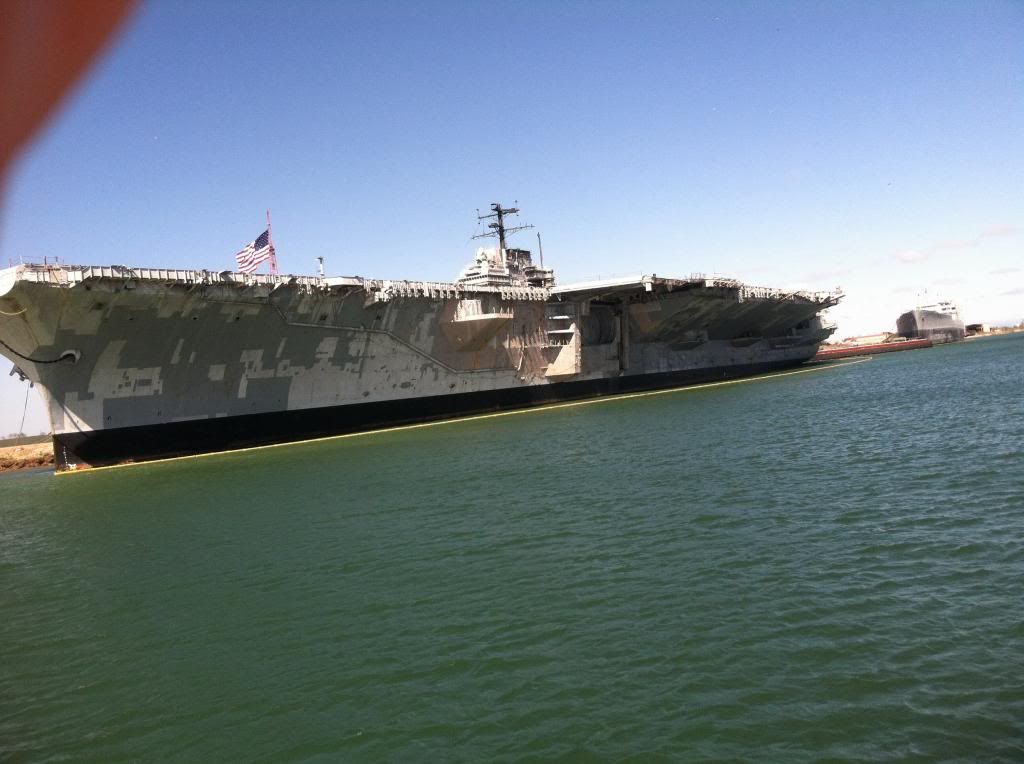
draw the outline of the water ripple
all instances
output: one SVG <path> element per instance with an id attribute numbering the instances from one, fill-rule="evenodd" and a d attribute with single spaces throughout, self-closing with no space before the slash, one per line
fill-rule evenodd
<path id="1" fill-rule="evenodd" d="M 16 760 L 402 760 L 569 759 L 614 761 L 892 759 L 1024 760 L 1024 622 L 1019 617 L 1024 569 L 1023 341 L 1011 338 L 884 357 L 846 370 L 342 441 L 58 479 L 43 475 L 4 479 L 0 518 L 0 756 Z"/>

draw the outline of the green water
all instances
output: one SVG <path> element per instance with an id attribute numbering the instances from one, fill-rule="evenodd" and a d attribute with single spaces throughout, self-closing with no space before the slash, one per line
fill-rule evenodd
<path id="1" fill-rule="evenodd" d="M 496 759 L 806 761 L 819 759 L 1021 761 L 1024 750 L 1024 335 L 892 355 L 809 374 L 320 443 L 71 476 L 24 474 L 0 478 L 0 758 L 15 761 L 482 761 Z"/>

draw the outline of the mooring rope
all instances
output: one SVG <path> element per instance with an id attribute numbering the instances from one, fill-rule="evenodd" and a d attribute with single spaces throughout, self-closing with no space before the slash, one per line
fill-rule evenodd
<path id="1" fill-rule="evenodd" d="M 68 359 L 70 357 L 74 361 L 74 356 L 63 355 L 55 359 L 48 360 L 42 359 L 36 359 L 20 353 L 2 340 L 0 340 L 0 344 L 12 353 L 22 359 L 37 364 L 52 364 L 61 362 Z"/>
<path id="2" fill-rule="evenodd" d="M 24 436 L 24 423 L 26 416 L 28 403 L 29 399 L 29 395 L 33 385 L 31 382 L 26 391 L 26 395 L 21 424 L 18 431 L 20 435 Z"/>

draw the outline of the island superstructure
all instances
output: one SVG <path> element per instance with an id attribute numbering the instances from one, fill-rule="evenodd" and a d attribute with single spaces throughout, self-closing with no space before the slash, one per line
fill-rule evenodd
<path id="1" fill-rule="evenodd" d="M 785 292 L 697 274 L 682 279 L 645 275 L 556 286 L 552 270 L 534 264 L 529 250 L 507 247 L 504 218 L 515 211 L 492 204 L 496 247 L 482 249 L 454 283 L 345 277 L 295 276 L 116 266 L 20 265 L 0 271 L 0 350 L 43 394 L 50 418 L 57 469 L 72 469 L 284 442 L 590 397 L 732 378 L 796 366 L 810 359 L 834 328 L 824 324 L 819 312 L 839 302 L 840 293 Z"/>

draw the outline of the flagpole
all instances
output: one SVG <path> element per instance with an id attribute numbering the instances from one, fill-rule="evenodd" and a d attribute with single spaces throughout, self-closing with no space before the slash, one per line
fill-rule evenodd
<path id="1" fill-rule="evenodd" d="M 278 265 L 276 255 L 276 250 L 273 245 L 271 220 L 270 211 L 271 210 L 267 209 L 267 221 L 268 243 L 271 253 L 271 270 L 272 274 L 277 275 L 278 273 Z"/>

